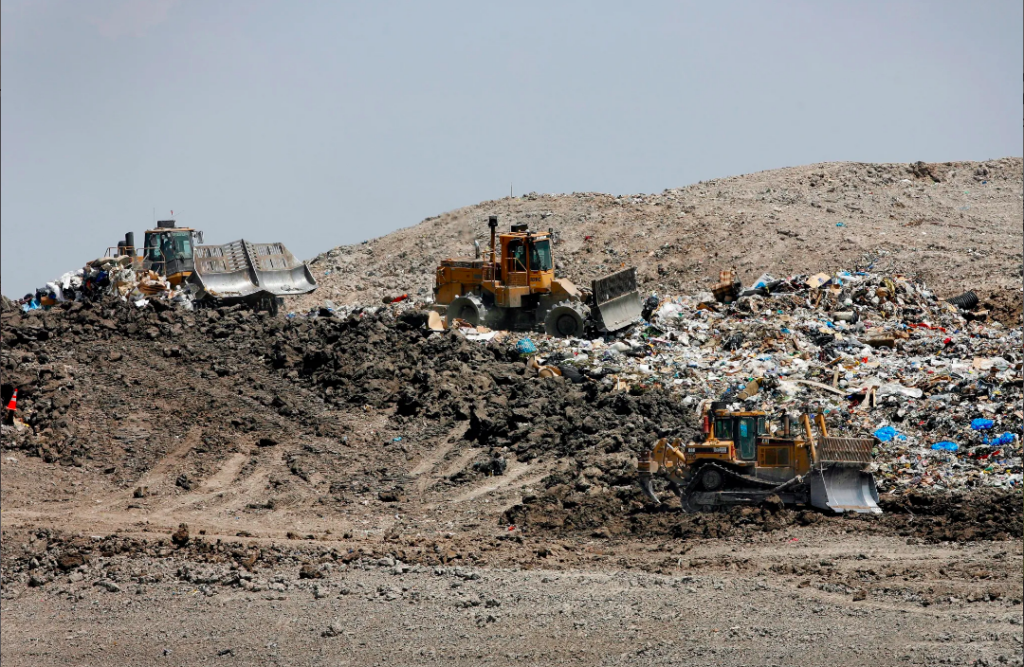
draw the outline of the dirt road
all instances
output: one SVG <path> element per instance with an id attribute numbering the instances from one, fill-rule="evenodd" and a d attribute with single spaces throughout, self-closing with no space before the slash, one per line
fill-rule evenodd
<path id="1" fill-rule="evenodd" d="M 215 664 L 219 662 L 260 665 L 492 664 L 891 665 L 1021 664 L 1020 544 L 909 546 L 893 538 L 868 537 L 849 540 L 808 528 L 777 536 L 765 545 L 710 540 L 679 557 L 671 575 L 616 568 L 614 555 L 588 566 L 556 570 L 488 567 L 397 567 L 389 561 L 358 561 L 331 569 L 322 580 L 297 579 L 298 563 L 260 574 L 275 590 L 252 591 L 216 584 L 203 586 L 174 577 L 188 562 L 147 558 L 130 561 L 138 581 L 164 579 L 155 583 L 125 583 L 114 593 L 87 579 L 4 595 L 2 649 L 5 665 Z M 603 548 L 643 559 L 662 557 L 654 544 Z M 920 591 L 943 592 L 934 604 L 922 605 Z M 852 590 L 837 579 L 861 581 L 865 588 Z"/>
<path id="2" fill-rule="evenodd" d="M 246 479 L 216 473 L 192 491 L 131 500 L 131 491 L 106 488 L 103 474 L 8 455 L 4 460 L 2 652 L 4 665 L 238 664 L 271 665 L 485 664 L 902 665 L 1020 664 L 1022 633 L 1022 545 L 1019 539 L 972 542 L 928 542 L 900 535 L 881 519 L 824 519 L 803 527 L 790 512 L 775 524 L 741 523 L 726 537 L 622 536 L 504 526 L 501 513 L 520 497 L 500 488 L 481 490 L 474 503 L 405 503 L 390 516 L 361 504 L 347 513 L 278 510 L 239 516 L 231 498 L 245 492 Z M 177 544 L 169 537 L 180 520 L 189 523 L 189 541 Z M 665 513 L 646 517 L 652 524 L 679 520 Z M 711 525 L 715 517 L 697 517 L 696 522 Z"/>

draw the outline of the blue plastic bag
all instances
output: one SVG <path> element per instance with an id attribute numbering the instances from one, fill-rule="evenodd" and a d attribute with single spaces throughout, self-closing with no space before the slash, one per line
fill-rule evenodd
<path id="1" fill-rule="evenodd" d="M 990 419 L 978 418 L 972 420 L 971 425 L 972 430 L 988 430 L 994 426 L 994 421 Z"/>
<path id="2" fill-rule="evenodd" d="M 516 345 L 516 350 L 521 354 L 533 354 L 537 352 L 537 348 L 530 338 L 523 338 L 518 341 Z"/>
<path id="3" fill-rule="evenodd" d="M 943 441 L 932 444 L 931 449 L 935 450 L 948 451 L 958 451 L 959 447 L 958 444 L 950 441 Z"/>
<path id="4" fill-rule="evenodd" d="M 901 439 L 906 439 L 906 437 L 902 435 L 893 427 L 887 425 L 876 430 L 873 435 L 882 442 L 888 442 L 898 437 Z"/>
<path id="5" fill-rule="evenodd" d="M 1004 432 L 1004 433 L 991 439 L 986 438 L 986 443 L 995 446 L 1008 445 L 1014 443 L 1014 434 L 1010 432 Z"/>

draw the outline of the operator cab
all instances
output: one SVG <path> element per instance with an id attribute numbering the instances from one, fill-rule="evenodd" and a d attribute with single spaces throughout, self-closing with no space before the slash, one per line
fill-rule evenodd
<path id="1" fill-rule="evenodd" d="M 198 237 L 198 232 L 189 228 L 176 228 L 174 220 L 162 220 L 157 222 L 157 228 L 146 231 L 144 235 L 143 258 L 143 267 L 167 277 L 173 285 L 179 283 L 189 276 L 194 270 L 193 237 Z"/>
<path id="2" fill-rule="evenodd" d="M 498 271 L 498 279 L 510 286 L 530 287 L 533 292 L 546 292 L 550 287 L 550 282 L 553 278 L 553 264 L 550 239 L 547 233 L 530 232 L 526 224 L 512 225 L 509 233 L 500 235 L 498 242 L 500 246 L 500 263 Z"/>
<path id="3" fill-rule="evenodd" d="M 743 460 L 753 460 L 757 458 L 757 437 L 768 435 L 767 423 L 764 415 L 727 412 L 723 410 L 715 410 L 713 420 L 713 436 L 715 440 L 731 441 L 735 443 L 738 457 Z"/>

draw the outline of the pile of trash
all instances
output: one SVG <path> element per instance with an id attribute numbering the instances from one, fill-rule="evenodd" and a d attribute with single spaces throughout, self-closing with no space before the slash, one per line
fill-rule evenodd
<path id="1" fill-rule="evenodd" d="M 661 437 L 696 437 L 698 407 L 705 400 L 727 401 L 732 409 L 760 409 L 773 416 L 824 413 L 832 435 L 875 436 L 875 475 L 880 491 L 967 490 L 981 487 L 1020 488 L 1022 481 L 1022 370 L 1024 335 L 1020 322 L 1008 325 L 991 319 L 973 292 L 946 301 L 904 275 L 862 271 L 775 278 L 765 274 L 748 288 L 736 284 L 732 271 L 709 293 L 646 299 L 644 316 L 622 334 L 591 339 L 558 339 L 541 334 L 494 331 L 468 325 L 447 330 L 429 306 L 401 294 L 364 306 L 325 304 L 304 313 L 255 317 L 242 307 L 204 309 L 194 313 L 181 291 L 114 258 L 104 258 L 47 286 L 45 298 L 61 305 L 51 313 L 30 313 L 5 320 L 6 340 L 20 352 L 4 358 L 11 388 L 33 383 L 21 347 L 50 354 L 49 338 L 74 335 L 77 342 L 118 337 L 146 340 L 169 337 L 178 345 L 232 346 L 272 367 L 280 379 L 306 385 L 329 406 L 393 411 L 396 424 L 468 422 L 465 437 L 482 449 L 482 467 L 498 471 L 505 456 L 525 460 L 549 456 L 574 460 L 580 475 L 606 486 L 624 485 L 633 473 L 629 459 Z M 48 420 L 28 402 L 27 422 L 44 431 Z M 49 306 L 40 299 L 38 305 L 20 304 L 25 311 Z"/>
<path id="2" fill-rule="evenodd" d="M 540 365 L 552 359 L 582 375 L 602 377 L 618 389 L 636 394 L 657 388 L 677 393 L 683 405 L 695 407 L 705 399 L 730 401 L 737 408 L 764 410 L 770 415 L 824 412 L 834 435 L 876 435 L 876 477 L 881 491 L 927 488 L 952 490 L 982 486 L 1017 487 L 1021 486 L 1022 374 L 1023 329 L 988 320 L 973 293 L 942 301 L 924 286 L 898 274 L 889 276 L 860 271 L 776 279 L 765 274 L 750 288 L 670 298 L 650 297 L 644 312 L 649 316 L 624 337 L 589 340 L 533 337 L 528 345 L 538 347 Z"/>
<path id="3" fill-rule="evenodd" d="M 95 301 L 111 295 L 141 308 L 148 304 L 150 299 L 166 300 L 191 311 L 193 304 L 192 295 L 180 285 L 172 285 L 157 273 L 151 270 L 138 270 L 132 266 L 132 258 L 127 255 L 102 257 L 87 262 L 83 268 L 67 272 L 57 279 L 14 302 L 23 311 L 44 310 L 65 302 Z"/>
<path id="4" fill-rule="evenodd" d="M 673 398 L 683 410 L 693 413 L 704 400 L 726 400 L 735 409 L 765 410 L 769 415 L 824 413 L 833 435 L 876 436 L 875 475 L 881 491 L 968 489 L 978 487 L 1019 488 L 1022 482 L 1021 437 L 1024 415 L 1021 410 L 1024 330 L 992 320 L 973 291 L 946 301 L 904 275 L 873 273 L 866 271 L 794 276 L 779 280 L 765 273 L 747 289 L 734 281 L 735 272 L 726 272 L 712 292 L 686 296 L 647 298 L 643 318 L 624 334 L 592 339 L 565 339 L 463 326 L 457 328 L 459 338 L 486 344 L 503 362 L 514 356 L 527 364 L 525 378 L 558 376 L 586 392 L 591 383 L 612 394 Z M 417 328 L 429 328 L 422 306 L 409 301 L 388 306 L 322 308 L 299 317 L 376 318 L 386 313 L 415 322 Z M 499 445 L 527 458 L 539 439 L 535 432 L 528 442 L 489 413 L 469 434 L 482 444 Z M 675 409 L 670 424 L 652 424 L 638 431 L 684 434 Z M 556 429 L 554 450 L 566 453 L 583 444 Z M 465 360 L 479 372 L 488 371 L 486 362 Z M 623 448 L 634 449 L 643 444 L 630 437 Z M 515 394 L 532 396 L 517 380 Z M 302 366 L 315 369 L 320 362 L 307 358 Z M 452 395 L 463 401 L 472 397 L 463 390 Z M 520 409 L 519 421 L 537 417 Z M 411 401 L 407 384 L 404 400 Z"/>

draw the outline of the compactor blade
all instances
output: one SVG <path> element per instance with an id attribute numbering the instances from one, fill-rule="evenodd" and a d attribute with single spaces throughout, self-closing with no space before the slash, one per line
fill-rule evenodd
<path id="1" fill-rule="evenodd" d="M 606 331 L 615 331 L 623 328 L 641 316 L 642 307 L 637 285 L 635 267 L 631 267 L 594 280 L 592 286 L 596 316 L 600 328 Z"/>
<path id="2" fill-rule="evenodd" d="M 242 300 L 246 301 L 269 297 L 301 295 L 316 290 L 317 284 L 307 266 L 297 259 L 280 243 L 251 243 L 243 239 L 223 245 L 197 246 L 194 253 L 195 261 L 195 272 L 192 278 L 205 293 L 223 300 Z"/>
<path id="3" fill-rule="evenodd" d="M 810 485 L 811 504 L 820 509 L 842 513 L 846 512 L 879 514 L 883 512 L 878 504 L 878 493 L 873 475 L 857 467 L 845 466 L 841 464 L 826 464 L 821 467 L 808 473 Z"/>
<path id="4" fill-rule="evenodd" d="M 882 510 L 878 505 L 878 493 L 873 475 L 865 470 L 872 460 L 873 438 L 823 437 L 817 447 L 818 462 L 808 474 L 810 485 L 812 506 L 840 513 L 847 512 L 881 514 Z"/>

